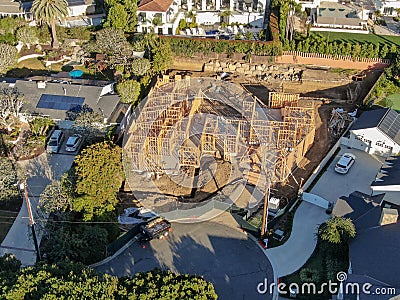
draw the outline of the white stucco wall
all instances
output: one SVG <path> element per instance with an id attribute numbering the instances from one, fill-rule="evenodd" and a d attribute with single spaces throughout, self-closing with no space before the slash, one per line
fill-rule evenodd
<path id="1" fill-rule="evenodd" d="M 69 16 L 72 17 L 76 16 L 80 16 L 88 14 L 94 13 L 95 9 L 95 5 L 79 5 L 75 6 L 71 6 L 68 8 L 69 12 Z"/>
<path id="2" fill-rule="evenodd" d="M 377 128 L 368 128 L 370 129 L 351 130 L 350 132 L 349 147 L 359 149 L 371 154 L 375 154 L 383 156 L 387 156 L 392 154 L 396 154 L 400 152 L 400 146 L 384 134 Z M 377 142 L 384 145 L 384 146 L 377 145 Z M 386 147 L 392 147 L 392 151 L 389 149 Z M 358 137 L 359 139 L 355 138 Z"/>

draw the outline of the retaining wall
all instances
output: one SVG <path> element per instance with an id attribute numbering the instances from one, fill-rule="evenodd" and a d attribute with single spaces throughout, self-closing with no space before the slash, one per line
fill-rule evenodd
<path id="1" fill-rule="evenodd" d="M 276 57 L 276 63 L 295 64 L 314 65 L 330 67 L 335 68 L 364 70 L 369 69 L 375 69 L 377 70 L 386 68 L 390 63 L 390 61 L 386 59 L 374 58 L 353 58 L 350 56 L 336 56 L 314 53 L 306 53 L 294 51 L 285 51 L 282 55 Z"/>

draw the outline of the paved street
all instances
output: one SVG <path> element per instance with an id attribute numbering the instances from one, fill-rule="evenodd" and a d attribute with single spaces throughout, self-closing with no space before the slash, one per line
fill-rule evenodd
<path id="1" fill-rule="evenodd" d="M 254 241 L 249 239 L 243 232 L 211 221 L 193 224 L 187 224 L 173 223 L 173 231 L 167 240 L 153 240 L 146 249 L 140 248 L 136 243 L 110 262 L 96 268 L 98 271 L 120 276 L 125 275 L 132 275 L 137 272 L 149 271 L 154 268 L 169 269 L 175 272 L 202 275 L 207 280 L 213 282 L 220 299 L 272 299 L 270 294 L 260 295 L 257 291 L 257 285 L 267 277 L 269 283 L 273 282 L 272 268 L 268 260 Z"/>
<path id="2" fill-rule="evenodd" d="M 33 159 L 19 162 L 19 166 L 24 170 L 27 175 L 27 182 L 29 198 L 31 203 L 32 210 L 35 218 L 42 217 L 46 218 L 46 216 L 39 216 L 35 213 L 38 203 L 39 196 L 46 186 L 54 179 L 58 179 L 71 167 L 74 157 L 70 155 L 59 155 L 61 154 L 50 155 L 45 153 Z M 27 209 L 25 200 L 19 213 L 8 233 L 1 245 L 0 250 L 0 255 L 7 253 L 12 253 L 21 261 L 22 265 L 33 265 L 36 261 L 36 257 L 34 245 L 29 225 L 29 221 Z M 37 230 L 38 241 L 40 244 L 41 236 L 41 232 Z"/>

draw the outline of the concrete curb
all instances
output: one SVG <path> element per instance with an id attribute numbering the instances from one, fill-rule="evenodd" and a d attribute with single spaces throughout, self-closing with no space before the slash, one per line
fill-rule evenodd
<path id="1" fill-rule="evenodd" d="M 115 253 L 111 256 L 106 257 L 106 258 L 99 262 L 89 265 L 88 267 L 94 268 L 102 265 L 110 261 L 119 255 L 123 252 L 129 247 L 136 242 L 135 240 L 131 239 L 129 242 L 122 247 Z"/>

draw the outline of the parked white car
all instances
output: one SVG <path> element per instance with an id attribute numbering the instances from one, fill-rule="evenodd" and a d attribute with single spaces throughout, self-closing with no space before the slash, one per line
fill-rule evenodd
<path id="1" fill-rule="evenodd" d="M 73 134 L 73 135 L 69 137 L 67 141 L 65 146 L 65 150 L 69 152 L 73 152 L 77 150 L 82 140 L 82 136 L 79 134 Z"/>
<path id="2" fill-rule="evenodd" d="M 354 154 L 350 153 L 344 153 L 337 163 L 335 167 L 335 171 L 338 173 L 343 174 L 347 174 L 350 168 L 351 168 L 355 161 L 356 157 Z"/>

